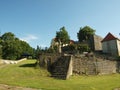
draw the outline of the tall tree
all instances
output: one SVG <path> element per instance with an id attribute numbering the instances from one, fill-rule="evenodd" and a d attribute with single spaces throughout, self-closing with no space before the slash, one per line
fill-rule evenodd
<path id="1" fill-rule="evenodd" d="M 12 41 L 16 39 L 14 38 L 16 38 L 14 34 L 10 32 L 6 32 L 8 33 L 4 33 L 1 38 L 3 41 Z"/>
<path id="2" fill-rule="evenodd" d="M 0 39 L 0 60 L 2 57 L 2 47 L 1 43 L 2 41 L 1 36 Z"/>
<path id="3" fill-rule="evenodd" d="M 33 56 L 34 52 L 34 50 L 27 42 L 23 41 L 20 40 L 20 43 L 22 50 L 21 54 L 24 56 L 29 57 L 29 56 Z"/>
<path id="4" fill-rule="evenodd" d="M 56 32 L 56 37 L 58 41 L 60 40 L 62 44 L 68 44 L 70 39 L 70 36 L 69 36 L 67 31 L 66 31 L 65 27 L 63 27 L 59 29 L 61 30 Z"/>
<path id="5" fill-rule="evenodd" d="M 20 40 L 16 37 L 15 36 L 13 33 L 9 32 L 7 33 L 6 33 L 2 35 L 0 44 L 2 47 L 2 55 L 3 59 L 11 59 L 15 60 L 16 59 L 20 59 L 21 58 L 21 54 L 22 55 L 25 53 L 32 55 L 33 53 L 33 48 L 29 46 L 30 45 L 26 42 Z"/>
<path id="6" fill-rule="evenodd" d="M 95 34 L 95 30 L 88 26 L 86 26 L 82 28 L 82 26 L 77 34 L 78 39 L 80 42 L 88 40 L 90 36 Z"/>
<path id="7" fill-rule="evenodd" d="M 37 45 L 37 47 L 35 51 L 35 58 L 38 59 L 38 57 L 41 52 L 42 51 L 40 46 Z"/>
<path id="8" fill-rule="evenodd" d="M 12 54 L 14 54 L 15 53 L 15 48 L 14 45 L 16 46 L 16 44 L 15 44 L 15 35 L 13 34 L 14 33 L 8 32 L 2 35 L 1 39 L 2 39 L 1 45 L 2 45 L 2 51 L 3 53 L 2 53 L 2 57 L 6 59 L 10 59 L 10 58 L 13 59 L 14 56 Z M 15 60 L 16 58 L 14 58 Z M 14 41 L 14 44 L 13 44 Z M 16 56 L 15 57 L 16 57 Z"/>

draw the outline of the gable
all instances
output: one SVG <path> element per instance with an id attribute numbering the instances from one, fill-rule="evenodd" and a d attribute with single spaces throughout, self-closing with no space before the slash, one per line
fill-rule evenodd
<path id="1" fill-rule="evenodd" d="M 105 38 L 100 42 L 103 42 L 113 40 L 119 40 L 119 39 L 110 33 L 108 33 Z"/>

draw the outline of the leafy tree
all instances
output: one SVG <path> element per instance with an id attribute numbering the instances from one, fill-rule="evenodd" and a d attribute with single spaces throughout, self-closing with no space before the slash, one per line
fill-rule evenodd
<path id="1" fill-rule="evenodd" d="M 8 33 L 3 34 L 1 38 L 3 41 L 12 41 L 16 39 L 14 38 L 16 38 L 14 34 L 10 32 L 6 32 Z"/>
<path id="2" fill-rule="evenodd" d="M 0 60 L 2 57 L 2 47 L 1 43 L 2 41 L 0 37 Z"/>
<path id="3" fill-rule="evenodd" d="M 35 51 L 35 58 L 39 58 L 38 57 L 41 52 L 41 46 L 40 48 L 37 44 L 37 47 Z"/>
<path id="4" fill-rule="evenodd" d="M 79 53 L 86 52 L 90 51 L 90 49 L 88 45 L 86 44 L 78 44 L 77 47 L 77 51 L 78 49 Z"/>
<path id="5" fill-rule="evenodd" d="M 20 41 L 20 43 L 22 50 L 22 55 L 28 58 L 30 57 L 28 56 L 34 56 L 34 50 L 28 43 L 24 41 Z"/>
<path id="6" fill-rule="evenodd" d="M 62 51 L 66 53 L 75 53 L 76 51 L 77 46 L 74 44 L 70 44 L 70 45 L 62 47 Z"/>
<path id="7" fill-rule="evenodd" d="M 59 29 L 61 30 L 56 32 L 56 37 L 59 43 L 59 39 L 60 40 L 62 44 L 68 44 L 70 39 L 70 36 L 69 36 L 67 31 L 66 31 L 65 27 L 63 27 Z"/>
<path id="8" fill-rule="evenodd" d="M 3 51 L 3 58 L 6 59 L 10 59 L 15 60 L 20 58 L 21 56 L 21 45 L 20 47 L 19 41 L 15 40 L 15 41 L 10 42 L 12 41 L 6 42 L 4 42 L 4 46 L 2 47 Z"/>
<path id="9" fill-rule="evenodd" d="M 90 36 L 95 34 L 95 30 L 88 26 L 86 26 L 82 28 L 82 26 L 77 34 L 78 39 L 80 42 L 88 40 Z"/>
<path id="10" fill-rule="evenodd" d="M 1 38 L 2 40 L 1 44 L 2 46 L 2 50 L 3 54 L 2 52 L 2 57 L 6 59 L 17 59 L 15 57 L 17 56 L 13 57 L 15 56 L 11 55 L 15 53 L 15 49 L 14 44 L 16 47 L 15 39 L 15 35 L 13 33 L 9 32 L 4 34 L 3 34 Z"/>
<path id="11" fill-rule="evenodd" d="M 13 59 L 12 60 L 20 59 L 23 54 L 26 54 L 33 55 L 34 51 L 33 53 L 33 48 L 29 46 L 29 44 L 27 42 L 19 40 L 16 36 L 15 38 L 15 35 L 13 33 L 9 32 L 7 33 L 6 33 L 2 35 L 0 45 L 2 45 L 2 55 L 3 59 L 11 59 L 9 60 Z"/>

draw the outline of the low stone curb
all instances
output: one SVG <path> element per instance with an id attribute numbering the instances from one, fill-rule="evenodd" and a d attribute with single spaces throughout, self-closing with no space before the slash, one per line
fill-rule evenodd
<path id="1" fill-rule="evenodd" d="M 3 64 L 16 64 L 22 61 L 27 60 L 25 57 L 24 59 L 16 60 L 17 61 L 13 60 L 0 60 L 0 63 Z"/>

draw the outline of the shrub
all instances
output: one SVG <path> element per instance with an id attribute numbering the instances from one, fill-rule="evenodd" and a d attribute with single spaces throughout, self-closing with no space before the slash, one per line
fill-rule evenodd
<path id="1" fill-rule="evenodd" d="M 88 45 L 86 44 L 79 44 L 77 45 L 77 49 L 80 53 L 85 52 L 91 51 L 90 50 L 90 49 Z"/>
<path id="2" fill-rule="evenodd" d="M 74 52 L 76 49 L 76 45 L 72 44 L 67 46 L 62 47 L 62 51 L 65 52 Z"/>

